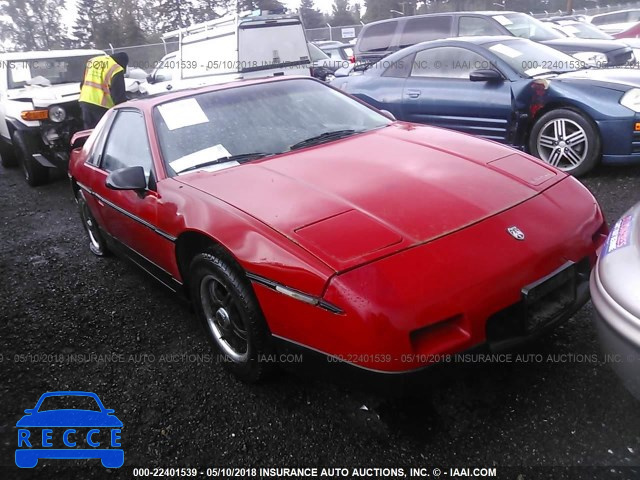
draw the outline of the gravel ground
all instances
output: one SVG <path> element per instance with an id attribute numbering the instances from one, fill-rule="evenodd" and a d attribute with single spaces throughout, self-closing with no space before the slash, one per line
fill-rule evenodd
<path id="1" fill-rule="evenodd" d="M 599 352 L 589 303 L 570 322 L 526 350 L 546 355 L 581 354 L 592 361 L 495 363 L 466 365 L 447 373 L 423 392 L 397 399 L 365 392 L 306 376 L 283 373 L 265 384 L 249 387 L 234 380 L 218 364 L 202 356 L 211 352 L 189 308 L 122 258 L 97 259 L 89 253 L 66 178 L 37 189 L 28 188 L 18 170 L 0 169 L 0 406 L 0 477 L 93 478 L 132 476 L 132 469 L 104 470 L 95 459 L 87 469 L 86 463 L 44 461 L 34 471 L 18 470 L 12 461 L 16 444 L 16 421 L 45 391 L 80 390 L 96 392 L 124 423 L 123 440 L 126 467 L 196 466 L 202 471 L 211 466 L 343 466 L 440 467 L 497 466 L 499 478 L 604 478 L 640 478 L 640 450 L 640 405 L 622 387 Z M 640 168 L 602 168 L 584 181 L 601 203 L 610 223 L 640 198 Z M 175 361 L 160 361 L 170 354 L 183 355 Z M 93 356 L 116 354 L 116 362 Z"/>

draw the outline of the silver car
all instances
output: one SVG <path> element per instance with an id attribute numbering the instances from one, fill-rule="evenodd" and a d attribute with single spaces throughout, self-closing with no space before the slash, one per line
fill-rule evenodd
<path id="1" fill-rule="evenodd" d="M 637 204 L 620 218 L 612 228 L 603 247 L 596 266 L 592 272 L 590 282 L 591 297 L 595 310 L 595 322 L 604 352 L 608 361 L 633 395 L 640 400 L 640 204 Z"/>

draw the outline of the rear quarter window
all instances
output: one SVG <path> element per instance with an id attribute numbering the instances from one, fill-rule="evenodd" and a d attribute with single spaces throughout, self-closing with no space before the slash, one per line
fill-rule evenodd
<path id="1" fill-rule="evenodd" d="M 396 30 L 398 22 L 396 20 L 382 23 L 369 26 L 363 30 L 361 39 L 358 48 L 360 52 L 384 51 L 390 49 L 391 41 Z"/>
<path id="2" fill-rule="evenodd" d="M 426 41 L 446 38 L 451 36 L 453 17 L 446 15 L 441 16 L 427 17 L 418 17 L 407 20 L 405 24 L 401 37 L 400 46 L 402 48 Z"/>

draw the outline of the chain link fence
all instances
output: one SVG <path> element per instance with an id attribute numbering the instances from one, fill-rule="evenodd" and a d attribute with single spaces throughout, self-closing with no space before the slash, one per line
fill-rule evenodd
<path id="1" fill-rule="evenodd" d="M 126 52 L 129 58 L 129 67 L 136 68 L 140 68 L 150 73 L 158 64 L 160 60 L 165 54 L 178 50 L 178 42 L 167 42 L 163 43 L 156 43 L 144 45 L 121 47 L 110 46 L 102 49 L 111 54 L 119 52 Z"/>
<path id="2" fill-rule="evenodd" d="M 635 3 L 629 3 L 610 5 L 598 6 L 590 8 L 582 8 L 572 9 L 572 14 L 589 16 L 593 15 L 621 10 L 640 8 L 640 1 Z M 566 12 L 562 10 L 557 10 L 553 11 L 545 11 L 541 13 L 528 13 L 537 18 L 544 18 L 561 15 L 566 15 Z"/>
<path id="3" fill-rule="evenodd" d="M 320 41 L 325 41 L 329 40 L 347 43 L 356 38 L 362 29 L 363 24 L 357 24 L 359 25 L 337 26 L 336 27 L 329 25 L 321 28 L 305 29 L 308 40 L 313 42 Z"/>

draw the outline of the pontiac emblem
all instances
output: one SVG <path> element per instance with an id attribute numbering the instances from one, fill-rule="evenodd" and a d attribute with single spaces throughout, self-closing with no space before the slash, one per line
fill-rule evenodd
<path id="1" fill-rule="evenodd" d="M 507 227 L 507 232 L 514 238 L 517 240 L 522 241 L 525 239 L 525 234 L 516 226 L 512 226 L 508 228 Z"/>

